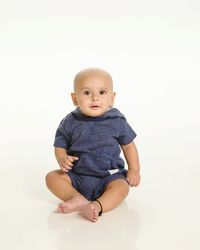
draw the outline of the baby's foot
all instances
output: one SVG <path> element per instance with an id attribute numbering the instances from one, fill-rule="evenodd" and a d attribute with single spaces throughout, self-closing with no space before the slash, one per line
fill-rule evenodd
<path id="1" fill-rule="evenodd" d="M 62 213 L 70 213 L 79 211 L 85 206 L 88 204 L 89 204 L 89 202 L 86 198 L 79 196 L 75 196 L 73 197 L 67 201 L 60 204 L 59 205 L 56 211 Z"/>
<path id="2" fill-rule="evenodd" d="M 99 214 L 99 209 L 98 204 L 97 204 L 93 202 L 85 206 L 81 209 L 81 213 L 84 217 L 93 222 L 96 222 L 98 220 Z"/>

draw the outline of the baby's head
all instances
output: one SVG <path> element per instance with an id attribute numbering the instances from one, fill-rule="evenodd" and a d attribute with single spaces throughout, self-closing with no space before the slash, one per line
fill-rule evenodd
<path id="1" fill-rule="evenodd" d="M 75 106 L 79 107 L 82 113 L 88 116 L 94 117 L 103 115 L 106 112 L 113 106 L 114 102 L 115 94 L 113 91 L 113 83 L 112 78 L 109 73 L 101 69 L 97 68 L 88 68 L 81 71 L 75 76 L 74 81 L 74 93 L 71 94 L 73 102 Z"/>

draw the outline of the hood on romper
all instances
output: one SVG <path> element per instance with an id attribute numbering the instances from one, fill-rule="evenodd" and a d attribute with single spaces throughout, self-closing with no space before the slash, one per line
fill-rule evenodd
<path id="1" fill-rule="evenodd" d="M 76 108 L 75 110 L 71 112 L 75 117 L 80 118 L 90 119 L 95 120 L 101 118 L 105 119 L 106 118 L 112 118 L 116 117 L 114 118 L 118 117 L 125 118 L 123 114 L 116 108 L 112 108 L 110 109 L 105 113 L 101 116 L 93 117 L 87 116 L 82 113 L 80 109 L 81 108 Z"/>

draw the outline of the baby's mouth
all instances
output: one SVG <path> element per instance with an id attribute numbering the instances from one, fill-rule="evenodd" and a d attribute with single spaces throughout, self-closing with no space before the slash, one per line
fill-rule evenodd
<path id="1" fill-rule="evenodd" d="M 99 106 L 97 105 L 91 105 L 90 108 L 95 109 L 95 108 L 99 108 Z"/>

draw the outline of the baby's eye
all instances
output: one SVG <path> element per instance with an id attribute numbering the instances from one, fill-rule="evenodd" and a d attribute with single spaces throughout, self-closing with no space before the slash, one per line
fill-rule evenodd
<path id="1" fill-rule="evenodd" d="M 100 95 L 105 95 L 107 93 L 106 90 L 101 90 L 100 93 Z"/>
<path id="2" fill-rule="evenodd" d="M 90 91 L 86 90 L 82 93 L 85 95 L 90 95 Z"/>

